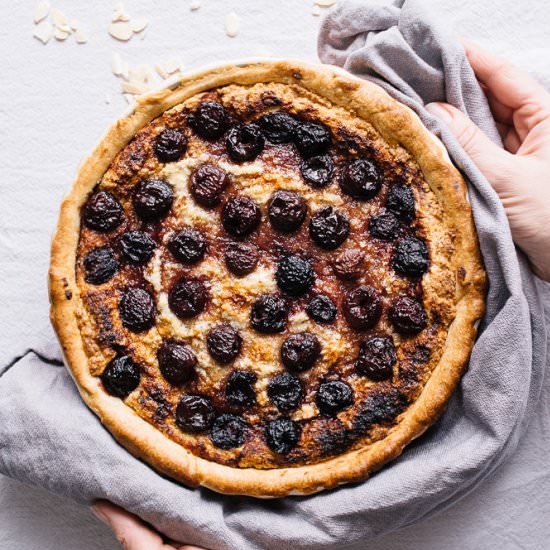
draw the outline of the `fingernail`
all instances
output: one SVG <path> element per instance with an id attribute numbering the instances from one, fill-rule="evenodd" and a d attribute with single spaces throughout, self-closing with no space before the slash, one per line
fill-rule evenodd
<path id="1" fill-rule="evenodd" d="M 448 110 L 440 103 L 431 103 L 426 105 L 426 109 L 432 114 L 438 118 L 445 123 L 448 124 L 452 122 L 452 116 Z"/>
<path id="2" fill-rule="evenodd" d="M 96 516 L 99 520 L 108 525 L 110 525 L 108 518 L 100 508 L 96 505 L 92 505 L 91 508 L 92 513 Z"/>

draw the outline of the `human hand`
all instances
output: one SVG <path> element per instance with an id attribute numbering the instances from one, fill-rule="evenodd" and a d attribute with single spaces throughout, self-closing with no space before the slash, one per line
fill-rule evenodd
<path id="1" fill-rule="evenodd" d="M 115 505 L 107 501 L 98 501 L 92 506 L 92 510 L 97 517 L 111 528 L 124 550 L 205 550 L 199 547 L 172 542 L 166 544 L 162 537 L 155 531 L 135 516 Z"/>
<path id="2" fill-rule="evenodd" d="M 526 254 L 536 275 L 550 282 L 550 94 L 525 72 L 491 54 L 474 44 L 464 42 L 466 55 L 487 98 L 504 144 L 504 150 L 497 146 L 462 112 L 447 103 L 431 103 L 425 107 L 445 123 L 500 197 L 507 215 L 514 241 Z"/>

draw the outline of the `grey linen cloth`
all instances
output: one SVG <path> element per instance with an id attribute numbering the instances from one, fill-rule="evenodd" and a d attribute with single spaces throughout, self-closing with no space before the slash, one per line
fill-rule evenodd
<path id="1" fill-rule="evenodd" d="M 363 547 L 377 537 L 436 513 L 473 489 L 514 450 L 532 414 L 540 391 L 546 360 L 546 330 L 543 306 L 543 286 L 530 272 L 524 259 L 516 253 L 503 210 L 493 190 L 455 141 L 449 132 L 423 109 L 424 103 L 445 99 L 463 110 L 495 141 L 499 140 L 489 109 L 461 48 L 443 25 L 431 18 L 428 1 L 412 0 L 385 7 L 368 3 L 340 5 L 322 24 L 318 49 L 323 62 L 336 64 L 377 83 L 420 115 L 425 124 L 443 139 L 451 155 L 470 182 L 470 195 L 490 283 L 487 312 L 467 371 L 443 418 L 399 458 L 367 481 L 311 496 L 262 501 L 250 498 L 222 496 L 205 489 L 190 489 L 164 478 L 119 446 L 84 404 L 62 363 L 56 342 L 45 342 L 43 348 L 32 350 L 5 369 L 0 379 L 0 472 L 87 504 L 103 497 L 135 513 L 172 538 L 212 548 L 331 548 L 349 546 Z"/>

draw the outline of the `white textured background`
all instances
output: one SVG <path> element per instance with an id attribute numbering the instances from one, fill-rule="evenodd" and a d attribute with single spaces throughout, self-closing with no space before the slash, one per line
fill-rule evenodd
<path id="1" fill-rule="evenodd" d="M 76 45 L 71 38 L 62 44 L 52 39 L 46 47 L 32 38 L 34 2 L 0 2 L 0 233 L 0 372 L 13 359 L 53 335 L 49 325 L 46 280 L 50 240 L 62 195 L 67 191 L 80 161 L 96 142 L 110 121 L 125 109 L 125 102 L 118 92 L 119 81 L 109 72 L 112 53 L 116 51 L 133 64 L 158 62 L 178 55 L 190 69 L 212 61 L 261 54 L 316 59 L 316 37 L 319 20 L 311 15 L 311 0 L 202 0 L 199 12 L 189 12 L 190 0 L 127 0 L 125 7 L 132 17 L 144 16 L 150 21 L 146 38 L 120 44 L 106 33 L 114 3 L 107 1 L 81 2 L 62 0 L 52 2 L 70 18 L 77 18 L 90 36 L 88 44 Z M 465 548 L 547 550 L 550 546 L 550 385 L 548 381 L 539 409 L 516 455 L 475 492 L 436 517 L 364 546 L 378 550 L 423 549 L 461 550 Z M 6 478 L 0 478 L 0 550 L 82 550 L 118 548 L 113 536 L 84 507 Z M 550 90 L 550 6 L 548 0 L 433 0 L 434 10 L 453 23 L 458 34 L 476 39 L 484 45 L 531 70 Z M 233 9 L 241 19 L 241 33 L 233 40 L 224 34 L 224 17 Z M 105 102 L 106 94 L 111 97 L 110 105 Z"/>

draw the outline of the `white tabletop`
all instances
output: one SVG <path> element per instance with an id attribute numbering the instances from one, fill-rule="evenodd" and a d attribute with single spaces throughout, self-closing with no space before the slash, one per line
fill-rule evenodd
<path id="1" fill-rule="evenodd" d="M 50 237 L 56 220 L 59 201 L 68 188 L 79 162 L 95 143 L 110 121 L 124 110 L 126 103 L 119 91 L 120 82 L 110 71 L 113 52 L 118 52 L 133 65 L 155 63 L 177 56 L 188 69 L 214 61 L 254 55 L 289 56 L 315 60 L 318 17 L 312 16 L 312 0 L 200 0 L 201 9 L 190 12 L 191 0 L 127 1 L 124 5 L 133 19 L 144 17 L 150 22 L 144 41 L 135 36 L 129 43 L 118 42 L 106 33 L 114 7 L 112 1 L 78 2 L 52 0 L 70 19 L 77 18 L 90 37 L 87 44 L 77 45 L 72 37 L 63 43 L 53 39 L 45 46 L 32 37 L 34 3 L 4 2 L 0 6 L 0 47 L 3 73 L 0 78 L 0 167 L 0 305 L 0 369 L 50 335 L 46 283 Z M 514 457 L 469 496 L 436 517 L 369 544 L 369 548 L 392 550 L 417 548 L 458 550 L 465 548 L 500 549 L 543 549 L 550 536 L 550 475 L 547 462 L 550 455 L 550 384 L 547 380 L 540 407 Z M 0 550 L 24 549 L 59 550 L 78 548 L 82 550 L 118 548 L 110 532 L 92 516 L 88 509 L 39 489 L 0 477 Z M 550 11 L 543 0 L 434 0 L 434 10 L 454 22 L 457 34 L 473 38 L 531 71 L 550 88 Z M 225 35 L 225 16 L 234 10 L 240 18 L 240 32 L 234 39 Z"/>

